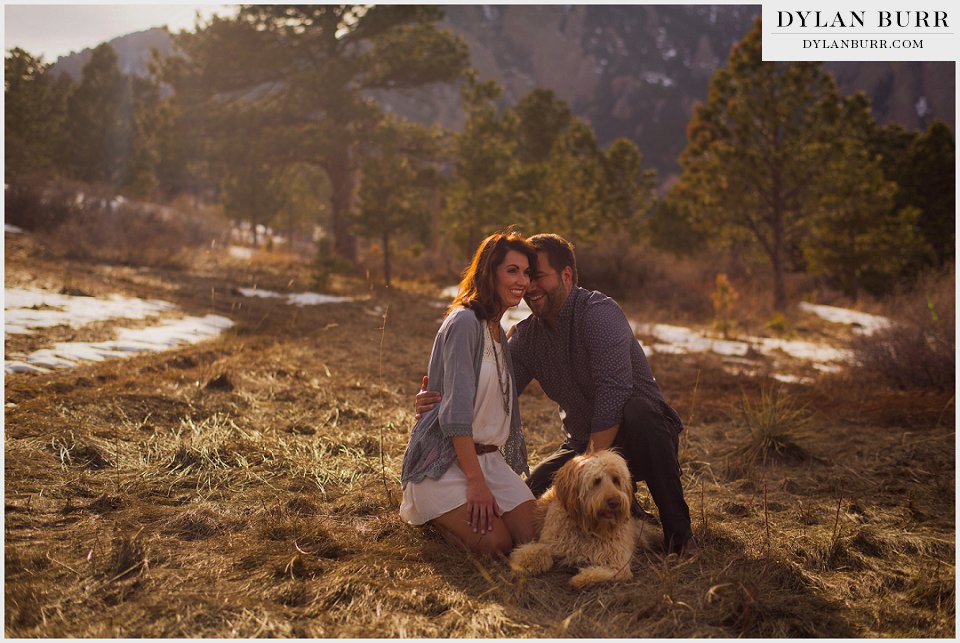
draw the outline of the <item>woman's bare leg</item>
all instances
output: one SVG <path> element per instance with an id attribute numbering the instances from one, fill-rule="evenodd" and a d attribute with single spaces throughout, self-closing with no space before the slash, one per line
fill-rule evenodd
<path id="1" fill-rule="evenodd" d="M 530 500 L 520 504 L 510 511 L 503 514 L 502 518 L 514 542 L 514 546 L 518 546 L 527 542 L 533 541 L 535 536 L 534 529 L 533 520 L 535 500 Z"/>
<path id="2" fill-rule="evenodd" d="M 458 547 L 483 556 L 493 557 L 506 556 L 513 547 L 513 540 L 511 532 L 503 518 L 494 517 L 492 522 L 493 530 L 485 534 L 473 530 L 469 523 L 466 505 L 464 504 L 430 521 L 447 541 Z"/>

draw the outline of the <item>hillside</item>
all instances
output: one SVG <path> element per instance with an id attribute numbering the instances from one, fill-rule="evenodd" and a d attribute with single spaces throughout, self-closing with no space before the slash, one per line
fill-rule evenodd
<path id="1" fill-rule="evenodd" d="M 808 385 L 782 384 L 783 403 L 803 416 L 805 429 L 784 434 L 793 446 L 761 464 L 735 449 L 749 443 L 744 400 L 759 404 L 774 382 L 759 374 L 729 374 L 718 357 L 651 351 L 651 364 L 667 398 L 687 425 L 680 442 L 682 480 L 702 552 L 682 561 L 658 550 L 635 552 L 632 580 L 576 591 L 567 586 L 572 570 L 560 567 L 528 580 L 514 575 L 503 562 L 469 559 L 445 544 L 436 531 L 409 527 L 398 518 L 400 464 L 413 422 L 413 401 L 445 303 L 437 287 L 419 282 L 383 290 L 361 279 L 337 279 L 331 290 L 353 301 L 302 306 L 244 294 L 249 289 L 297 294 L 310 287 L 309 263 L 277 253 L 256 253 L 243 260 L 211 246 L 182 268 L 155 268 L 58 259 L 42 235 L 6 233 L 6 287 L 105 299 L 114 295 L 172 302 L 185 314 L 227 316 L 235 325 L 216 340 L 48 371 L 7 374 L 5 386 L 5 635 L 12 637 L 438 637 L 442 638 L 563 637 L 953 637 L 955 633 L 954 411 L 950 391 L 895 391 L 836 374 Z M 151 321 L 121 320 L 41 328 L 29 335 L 7 336 L 7 355 L 68 342 L 103 342 L 123 327 Z M 556 406 L 532 385 L 520 399 L 532 466 L 561 443 Z M 802 338 L 839 338 L 844 331 L 807 318 L 796 326 Z M 623 302 L 630 317 L 650 320 L 627 301 Z M 644 490 L 640 499 L 651 512 L 655 507 Z"/>
<path id="2" fill-rule="evenodd" d="M 675 160 L 685 144 L 685 129 L 695 103 L 705 98 L 710 77 L 726 60 L 729 49 L 748 30 L 760 8 L 753 6 L 485 6 L 456 5 L 446 7 L 445 25 L 463 37 L 470 48 L 472 63 L 484 78 L 493 78 L 505 86 L 505 101 L 512 104 L 535 86 L 548 86 L 569 103 L 575 113 L 591 123 L 603 145 L 621 136 L 633 139 L 664 181 L 679 169 Z M 955 106 L 954 62 L 847 62 L 825 64 L 836 76 L 843 94 L 864 90 L 872 99 L 875 116 L 882 122 L 896 122 L 909 128 L 923 127 L 933 118 L 943 119 L 953 127 Z M 424 91 L 376 93 L 374 97 L 388 108 L 422 122 L 437 123 L 456 129 L 463 123 L 456 88 L 446 87 Z M 125 72 L 145 74 L 152 47 L 167 55 L 172 49 L 168 35 L 160 28 L 121 37 L 112 41 Z M 88 50 L 58 60 L 55 69 L 77 77 L 89 54 Z"/>

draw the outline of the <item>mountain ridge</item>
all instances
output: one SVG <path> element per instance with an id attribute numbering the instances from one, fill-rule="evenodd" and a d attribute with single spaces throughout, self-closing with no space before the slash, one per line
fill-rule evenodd
<path id="1" fill-rule="evenodd" d="M 750 29 L 760 10 L 757 6 L 662 5 L 566 6 L 536 5 L 447 5 L 442 25 L 463 37 L 469 48 L 472 63 L 483 79 L 494 78 L 504 87 L 504 104 L 511 105 L 536 86 L 549 87 L 570 105 L 573 112 L 592 125 L 602 146 L 621 136 L 634 140 L 663 183 L 680 170 L 676 160 L 686 143 L 685 131 L 695 103 L 705 99 L 713 72 L 726 63 L 729 50 Z M 845 96 L 861 89 L 871 98 L 874 115 L 880 122 L 895 122 L 907 128 L 922 128 L 936 117 L 954 127 L 955 95 L 954 62 L 825 62 Z M 386 109 L 424 123 L 459 129 L 463 121 L 457 89 L 447 86 L 405 92 L 383 91 L 369 93 Z M 169 35 L 162 27 L 125 35 L 111 41 L 125 73 L 146 74 L 152 48 L 167 56 L 174 50 Z M 78 78 L 90 49 L 57 60 L 53 70 Z"/>

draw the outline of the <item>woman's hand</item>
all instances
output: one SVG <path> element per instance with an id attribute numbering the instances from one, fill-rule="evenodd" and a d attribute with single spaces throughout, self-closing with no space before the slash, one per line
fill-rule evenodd
<path id="1" fill-rule="evenodd" d="M 491 532 L 493 528 L 493 518 L 503 516 L 494 496 L 493 496 L 483 479 L 473 481 L 468 481 L 467 487 L 466 506 L 470 525 L 474 532 L 478 532 L 482 535 Z"/>

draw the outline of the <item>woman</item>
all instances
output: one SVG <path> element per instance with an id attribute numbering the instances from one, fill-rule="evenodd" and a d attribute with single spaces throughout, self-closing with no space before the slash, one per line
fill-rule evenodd
<path id="1" fill-rule="evenodd" d="M 413 429 L 404 457 L 401 478 L 403 497 L 399 515 L 412 525 L 433 524 L 448 541 L 482 555 L 495 556 L 508 553 L 513 546 L 533 539 L 532 518 L 534 497 L 518 474 L 528 472 L 526 446 L 521 432 L 517 395 L 511 359 L 500 320 L 507 308 L 518 305 L 528 287 L 537 252 L 519 233 L 508 231 L 491 235 L 482 241 L 460 283 L 459 290 L 437 334 L 428 366 L 429 382 L 438 384 L 443 395 L 439 405 L 422 416 Z"/>

